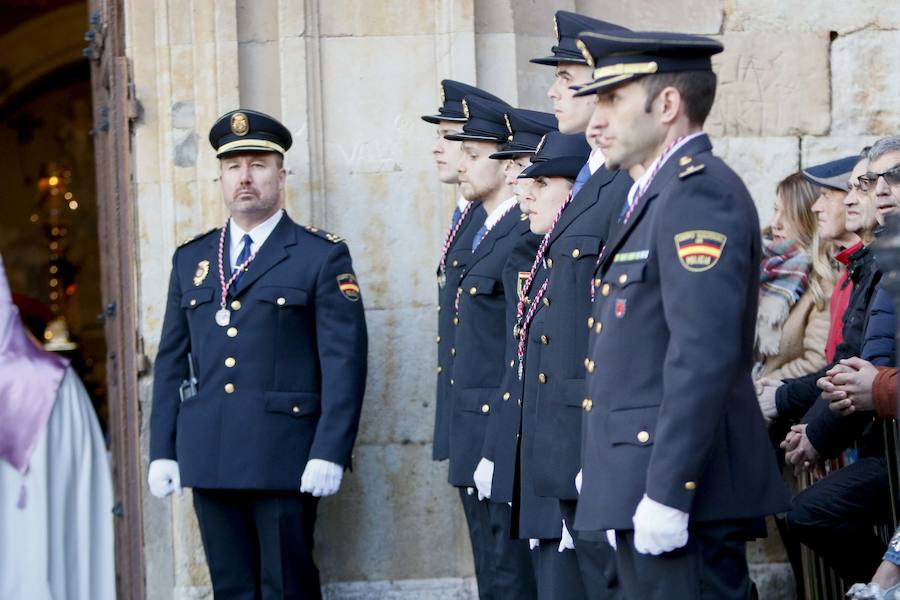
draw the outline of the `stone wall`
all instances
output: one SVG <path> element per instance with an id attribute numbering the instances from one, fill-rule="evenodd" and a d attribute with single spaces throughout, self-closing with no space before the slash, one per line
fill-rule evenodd
<path id="1" fill-rule="evenodd" d="M 295 146 L 288 155 L 287 207 L 294 219 L 322 227 L 348 238 L 362 286 L 370 332 L 370 376 L 355 463 L 339 495 L 322 501 L 318 530 L 318 556 L 329 598 L 472 598 L 472 568 L 462 515 L 453 491 L 446 484 L 446 465 L 430 462 L 433 409 L 435 298 L 433 271 L 454 196 L 434 176 L 429 152 L 434 131 L 418 117 L 438 107 L 438 82 L 446 77 L 473 82 L 523 107 L 550 109 L 545 93 L 553 70 L 527 61 L 548 51 L 554 41 L 551 20 L 555 9 L 575 10 L 640 29 L 672 29 L 719 36 L 727 50 L 714 61 L 721 85 L 709 127 L 717 150 L 744 176 L 765 221 L 770 214 L 775 182 L 804 164 L 854 152 L 871 139 L 897 129 L 899 84 L 892 77 L 900 33 L 900 7 L 876 0 L 849 3 L 836 0 L 632 0 L 382 0 L 374 3 L 355 0 L 191 0 L 184 2 L 125 0 L 128 52 L 143 113 L 133 139 L 138 241 L 138 328 L 152 357 L 158 344 L 170 255 L 179 242 L 224 222 L 215 158 L 205 138 L 215 116 L 238 106 L 263 110 L 280 117 L 294 134 Z M 165 502 L 148 497 L 144 502 L 148 598 L 208 598 L 208 576 L 188 494 Z M 784 564 L 756 568 L 774 582 L 784 581 Z M 775 551 L 757 547 L 751 556 L 761 562 L 784 561 Z M 145 433 L 151 381 L 141 382 Z"/>

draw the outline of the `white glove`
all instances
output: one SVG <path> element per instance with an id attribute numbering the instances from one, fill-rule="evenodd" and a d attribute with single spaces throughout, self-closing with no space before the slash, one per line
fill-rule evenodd
<path id="1" fill-rule="evenodd" d="M 879 584 L 875 583 L 863 584 L 865 583 L 855 583 L 847 592 L 846 597 L 851 600 L 895 600 L 896 596 L 894 590 L 897 588 L 891 588 L 883 591 Z"/>
<path id="2" fill-rule="evenodd" d="M 582 470 L 580 469 L 576 475 L 575 480 L 575 484 L 577 493 L 580 495 L 582 487 Z"/>
<path id="3" fill-rule="evenodd" d="M 613 549 L 617 551 L 616 531 L 612 529 L 606 531 L 606 537 L 608 542 Z"/>
<path id="4" fill-rule="evenodd" d="M 166 459 L 158 459 L 150 462 L 148 473 L 148 485 L 152 495 L 158 498 L 163 498 L 175 493 L 179 496 L 183 496 L 183 490 L 180 481 L 180 473 L 177 461 Z"/>
<path id="5" fill-rule="evenodd" d="M 565 550 L 575 550 L 575 545 L 574 540 L 567 527 L 565 519 L 563 519 L 562 524 L 561 539 L 558 548 L 558 552 L 562 552 Z"/>
<path id="6" fill-rule="evenodd" d="M 341 465 L 320 459 L 310 459 L 307 463 L 301 478 L 300 491 L 311 494 L 316 497 L 323 497 L 333 495 L 339 490 L 344 469 Z"/>
<path id="7" fill-rule="evenodd" d="M 766 385 L 764 383 L 761 391 L 758 395 L 758 402 L 762 413 L 767 422 L 770 422 L 778 417 L 778 412 L 776 404 L 776 392 L 778 387 L 774 385 Z"/>
<path id="8" fill-rule="evenodd" d="M 638 553 L 657 555 L 683 547 L 688 541 L 688 528 L 689 514 L 662 504 L 653 500 L 644 494 L 632 519 L 635 531 L 634 538 L 634 546 Z"/>
<path id="9" fill-rule="evenodd" d="M 533 550 L 539 546 L 540 540 L 535 538 L 529 538 L 529 550 Z"/>
<path id="10" fill-rule="evenodd" d="M 494 463 L 485 458 L 481 458 L 474 472 L 473 478 L 478 492 L 478 499 L 482 500 L 486 498 L 490 499 L 491 495 L 491 491 L 494 468 Z"/>

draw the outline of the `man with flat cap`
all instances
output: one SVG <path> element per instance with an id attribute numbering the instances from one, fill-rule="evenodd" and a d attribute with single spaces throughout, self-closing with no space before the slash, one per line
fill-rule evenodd
<path id="1" fill-rule="evenodd" d="M 505 368 L 508 334 L 504 272 L 508 261 L 519 244 L 537 244 L 523 219 L 514 193 L 506 182 L 503 162 L 489 157 L 500 150 L 509 137 L 505 116 L 510 109 L 509 105 L 467 95 L 463 102 L 464 111 L 468 118 L 461 133 L 448 135 L 448 139 L 461 141 L 463 155 L 458 167 L 461 191 L 468 201 L 479 203 L 488 217 L 472 239 L 470 260 L 457 281 L 446 283 L 454 286 L 453 313 L 454 341 L 450 353 L 452 366 L 448 383 L 451 400 L 449 439 L 449 482 L 465 491 L 464 506 L 469 511 L 470 535 L 488 559 L 488 575 L 479 579 L 480 598 L 531 598 L 535 596 L 535 579 L 527 541 L 510 539 L 510 508 L 507 504 L 480 500 L 474 492 L 474 472 L 481 457 L 491 403 L 500 391 Z M 486 530 L 472 531 L 471 524 L 476 520 L 489 526 Z"/>
<path id="2" fill-rule="evenodd" d="M 627 169 L 640 164 L 645 171 L 632 187 L 618 218 L 619 226 L 601 253 L 594 281 L 595 298 L 587 372 L 587 392 L 583 403 L 582 488 L 574 527 L 585 532 L 615 531 L 620 582 L 627 598 L 748 599 L 752 593 L 745 552 L 746 541 L 760 533 L 763 516 L 786 510 L 788 499 L 756 400 L 751 374 L 758 293 L 760 242 L 758 219 L 753 201 L 740 178 L 714 154 L 702 127 L 713 103 L 716 81 L 710 58 L 723 47 L 711 38 L 656 32 L 588 32 L 578 36 L 595 78 L 575 94 L 597 94 L 597 103 L 587 134 L 598 139 L 609 168 Z"/>
<path id="3" fill-rule="evenodd" d="M 165 317 L 155 366 L 148 483 L 153 494 L 161 498 L 190 485 L 216 599 L 321 598 L 319 576 L 312 554 L 317 499 L 338 492 L 344 469 L 350 466 L 365 386 L 367 338 L 361 295 L 347 245 L 336 235 L 293 222 L 283 210 L 285 171 L 282 160 L 292 141 L 289 131 L 273 117 L 251 110 L 236 110 L 223 115 L 213 126 L 208 137 L 219 159 L 221 188 L 230 217 L 225 224 L 180 246 L 174 254 Z"/>

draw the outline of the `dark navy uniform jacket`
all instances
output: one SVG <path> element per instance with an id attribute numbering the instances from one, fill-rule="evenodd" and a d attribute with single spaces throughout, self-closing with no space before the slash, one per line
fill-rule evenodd
<path id="1" fill-rule="evenodd" d="M 458 286 L 459 309 L 454 317 L 456 333 L 451 353 L 453 364 L 450 380 L 452 411 L 450 426 L 450 458 L 449 481 L 454 486 L 474 486 L 473 473 L 481 457 L 487 423 L 492 401 L 499 392 L 505 372 L 504 363 L 507 350 L 508 324 L 503 278 L 503 270 L 513 250 L 524 236 L 532 236 L 528 222 L 521 219 L 519 210 L 515 207 L 498 221 L 479 244 L 462 276 Z"/>
<path id="2" fill-rule="evenodd" d="M 534 327 L 533 334 L 546 341 L 539 358 L 539 371 L 546 375 L 547 383 L 539 386 L 536 394 L 537 412 L 528 434 L 533 437 L 536 450 L 530 463 L 535 491 L 538 495 L 571 500 L 578 499 L 574 479 L 581 465 L 581 437 L 582 405 L 585 398 L 585 361 L 588 354 L 588 339 L 594 323 L 589 321 L 591 313 L 590 288 L 598 254 L 616 223 L 632 182 L 627 173 L 600 168 L 591 178 L 566 209 L 552 232 L 546 260 L 549 282 L 545 296 L 548 302 L 540 329 Z M 526 385 L 535 386 L 537 382 L 529 380 Z"/>
<path id="3" fill-rule="evenodd" d="M 164 324 L 154 370 L 153 410 L 151 418 L 150 458 L 178 460 L 182 484 L 200 488 L 297 490 L 308 458 L 319 458 L 349 467 L 359 421 L 366 376 L 367 338 L 363 308 L 347 245 L 336 236 L 295 224 L 285 213 L 227 299 L 231 317 L 228 327 L 220 327 L 213 318 L 220 305 L 220 286 L 218 272 L 218 229 L 179 247 L 174 254 Z M 198 385 L 198 395 L 180 402 L 179 386 L 188 375 L 188 353 L 192 353 Z M 230 272 L 229 241 L 226 235 L 224 264 Z"/>
<path id="4" fill-rule="evenodd" d="M 449 427 L 451 411 L 451 402 L 449 396 L 449 382 L 452 363 L 451 351 L 456 330 L 453 324 L 455 313 L 454 305 L 459 281 L 462 273 L 472 259 L 471 245 L 475 234 L 484 223 L 486 216 L 484 209 L 480 205 L 473 206 L 460 226 L 455 239 L 450 245 L 446 261 L 444 278 L 440 278 L 440 272 L 438 267 L 438 332 L 437 337 L 438 355 L 435 420 L 433 443 L 433 460 L 444 460 L 449 459 Z"/>
<path id="5" fill-rule="evenodd" d="M 513 501 L 519 441 L 521 430 L 522 400 L 522 382 L 518 377 L 518 361 L 517 357 L 518 339 L 514 333 L 519 294 L 533 264 L 537 249 L 543 236 L 533 234 L 522 236 L 504 268 L 503 277 L 507 310 L 506 349 L 503 381 L 491 404 L 482 452 L 482 456 L 494 463 L 491 497 L 491 501 L 507 503 Z M 539 269 L 535 274 L 535 279 L 529 290 L 529 299 L 533 299 L 545 279 L 545 270 Z"/>
<path id="6" fill-rule="evenodd" d="M 587 377 L 582 448 L 583 484 L 575 525 L 578 530 L 633 529 L 632 517 L 642 495 L 687 513 L 694 522 L 750 518 L 786 510 L 789 496 L 779 473 L 751 379 L 759 275 L 760 239 L 757 212 L 743 182 L 726 164 L 712 154 L 709 140 L 704 134 L 687 142 L 667 160 L 630 217 L 606 246 L 595 281 L 597 289 Z"/>

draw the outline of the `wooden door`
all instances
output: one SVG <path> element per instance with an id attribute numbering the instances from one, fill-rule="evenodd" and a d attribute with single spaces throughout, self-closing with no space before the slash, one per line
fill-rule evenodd
<path id="1" fill-rule="evenodd" d="M 117 593 L 119 599 L 138 600 L 144 599 L 144 577 L 141 499 L 142 483 L 139 440 L 140 418 L 137 382 L 140 365 L 135 313 L 134 232 L 133 188 L 131 178 L 131 124 L 138 112 L 124 47 L 124 11 L 121 0 L 89 0 L 89 23 L 85 38 L 88 44 L 84 51 L 91 64 L 94 126 L 92 130 L 95 151 L 99 224 L 99 243 L 104 311 L 101 317 L 105 324 L 111 441 L 115 499 L 115 538 Z"/>

